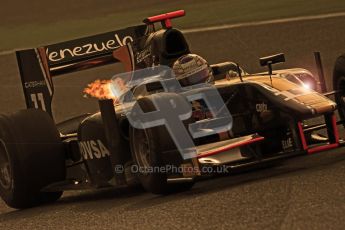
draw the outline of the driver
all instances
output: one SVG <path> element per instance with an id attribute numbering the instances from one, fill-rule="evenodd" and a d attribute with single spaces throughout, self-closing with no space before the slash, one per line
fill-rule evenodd
<path id="1" fill-rule="evenodd" d="M 212 70 L 207 61 L 203 58 L 202 57 L 195 54 L 188 54 L 182 56 L 175 61 L 172 68 L 175 74 L 176 79 L 179 81 L 182 86 L 187 86 L 202 83 L 209 83 L 213 82 L 213 75 Z"/>

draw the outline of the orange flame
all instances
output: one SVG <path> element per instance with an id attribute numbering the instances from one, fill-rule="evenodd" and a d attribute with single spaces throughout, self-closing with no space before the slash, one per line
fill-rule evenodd
<path id="1" fill-rule="evenodd" d="M 99 79 L 89 84 L 88 85 L 84 90 L 83 93 L 84 93 L 89 96 L 99 99 L 113 99 L 115 103 L 116 100 L 117 102 L 117 99 L 112 93 L 110 88 L 111 80 L 99 80 Z"/>

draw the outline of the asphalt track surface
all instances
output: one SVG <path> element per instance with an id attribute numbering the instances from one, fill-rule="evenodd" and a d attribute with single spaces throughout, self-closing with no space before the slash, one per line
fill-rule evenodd
<path id="1" fill-rule="evenodd" d="M 345 148 L 319 154 L 290 159 L 274 167 L 215 178 L 199 182 L 191 191 L 167 196 L 158 196 L 147 193 L 139 189 L 113 189 L 102 191 L 86 191 L 66 192 L 63 198 L 55 204 L 19 211 L 8 208 L 4 203 L 0 202 L 0 229 L 138 229 L 159 229 L 163 228 L 186 229 L 202 228 L 209 229 L 217 228 L 238 229 L 344 229 L 345 197 Z M 232 60 L 240 63 L 249 72 L 264 71 L 258 64 L 258 57 L 280 52 L 285 52 L 287 61 L 279 68 L 302 67 L 315 71 L 312 51 L 321 51 L 329 88 L 333 63 L 337 56 L 345 51 L 345 16 L 311 21 L 287 22 L 280 24 L 254 26 L 188 34 L 192 50 L 208 59 L 212 63 Z M 61 77 L 55 80 L 56 91 L 55 104 L 56 119 L 61 120 L 83 112 L 91 112 L 97 110 L 97 101 L 83 98 L 81 92 L 84 86 L 94 79 L 111 77 L 120 67 L 109 66 L 104 68 Z M 24 107 L 14 55 L 0 56 L 0 104 L 2 113 L 7 113 Z"/>

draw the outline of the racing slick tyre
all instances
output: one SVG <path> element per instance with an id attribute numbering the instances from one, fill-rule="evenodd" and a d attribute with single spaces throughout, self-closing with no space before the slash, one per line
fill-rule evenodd
<path id="1" fill-rule="evenodd" d="M 65 161 L 62 141 L 59 133 L 53 121 L 47 113 L 37 109 L 29 109 L 27 110 L 22 110 L 10 115 L 0 115 L 0 195 L 8 206 L 19 209 L 32 207 L 40 204 L 53 202 L 61 197 L 62 192 L 41 192 L 41 189 L 54 182 L 63 181 L 65 178 Z"/>
<path id="2" fill-rule="evenodd" d="M 176 147 L 165 126 L 158 126 L 153 128 L 143 129 L 136 129 L 132 127 L 130 129 L 130 143 L 133 161 L 138 168 L 139 169 L 157 169 L 172 163 L 163 158 L 163 151 L 176 150 Z M 192 188 L 195 182 L 194 180 L 195 179 L 176 183 L 168 184 L 168 174 L 163 172 L 148 172 L 141 170 L 138 171 L 138 179 L 145 190 L 155 194 L 166 194 L 186 191 Z M 142 98 L 137 101 L 142 109 L 144 113 L 155 111 L 155 106 L 149 98 Z M 182 162 L 182 158 L 179 152 L 172 157 L 177 161 L 174 162 Z"/>
<path id="3" fill-rule="evenodd" d="M 334 69 L 333 76 L 333 89 L 336 91 L 340 90 L 338 91 L 340 92 L 335 94 L 335 100 L 337 104 L 338 108 L 339 115 L 341 120 L 345 120 L 345 54 L 337 58 Z"/>

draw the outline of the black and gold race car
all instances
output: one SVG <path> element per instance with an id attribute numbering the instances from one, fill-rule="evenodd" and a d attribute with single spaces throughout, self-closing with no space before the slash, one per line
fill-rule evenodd
<path id="1" fill-rule="evenodd" d="M 173 18 L 184 16 L 184 10 L 145 18 L 144 24 L 98 35 L 32 49 L 22 50 L 16 52 L 27 108 L 9 115 L 0 115 L 0 196 L 11 207 L 20 209 L 58 200 L 64 190 L 126 186 L 139 183 L 148 191 L 158 194 L 162 194 L 190 189 L 197 178 L 206 174 L 230 172 L 234 169 L 259 165 L 289 157 L 315 153 L 339 147 L 344 143 L 340 139 L 337 125 L 344 122 L 336 120 L 335 112 L 338 107 L 342 119 L 344 116 L 345 69 L 344 57 L 337 62 L 334 81 L 335 91 L 326 93 L 319 55 L 316 55 L 320 74 L 318 81 L 307 69 L 272 70 L 272 65 L 285 61 L 284 55 L 280 54 L 260 59 L 261 65 L 268 68 L 267 73 L 249 74 L 233 61 L 209 65 L 214 77 L 214 82 L 199 85 L 187 84 L 174 78 L 171 68 L 176 59 L 191 52 L 188 44 L 182 32 L 172 27 L 171 22 Z M 110 81 L 98 81 L 98 86 L 95 82 L 88 92 L 99 99 L 100 112 L 93 114 L 85 114 L 58 124 L 54 123 L 51 105 L 54 92 L 53 79 L 63 74 L 121 62 L 127 72 L 118 74 Z M 310 125 L 308 119 L 324 120 L 321 124 Z M 124 94 L 116 95 L 116 89 L 123 87 Z M 326 96 L 336 94 L 336 103 Z M 161 23 L 161 29 L 156 29 L 157 23 Z M 316 132 L 323 129 L 323 135 Z"/>

